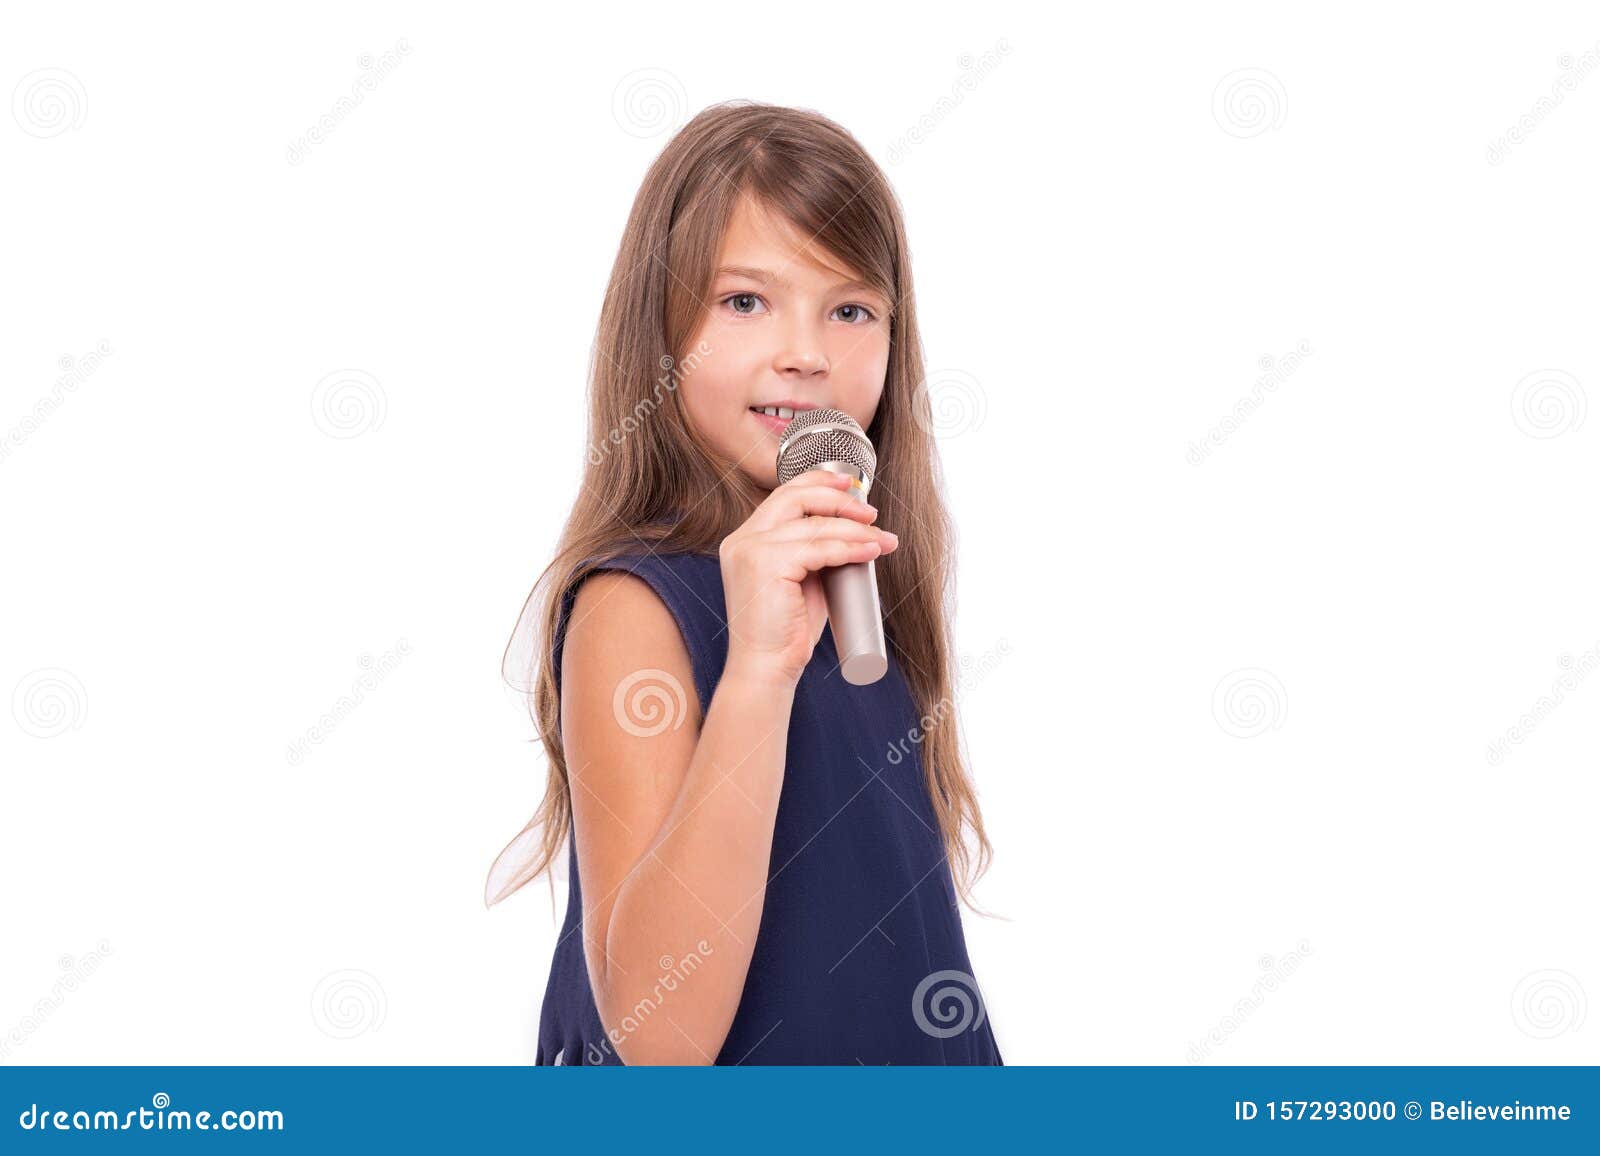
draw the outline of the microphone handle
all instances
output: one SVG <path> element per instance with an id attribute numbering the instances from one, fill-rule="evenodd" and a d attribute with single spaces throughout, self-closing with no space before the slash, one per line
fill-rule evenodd
<path id="1" fill-rule="evenodd" d="M 822 569 L 821 576 L 830 625 L 844 680 L 853 685 L 868 685 L 881 679 L 887 671 L 887 649 L 874 560 Z M 850 493 L 866 502 L 867 483 L 855 465 L 843 462 L 827 462 L 815 467 L 853 477 Z"/>

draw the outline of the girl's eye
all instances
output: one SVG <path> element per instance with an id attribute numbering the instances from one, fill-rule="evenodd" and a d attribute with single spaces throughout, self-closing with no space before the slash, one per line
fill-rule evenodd
<path id="1" fill-rule="evenodd" d="M 721 303 L 731 308 L 736 314 L 750 316 L 765 310 L 766 304 L 758 294 L 742 292 L 729 295 L 721 299 Z M 835 315 L 841 315 L 841 319 L 852 325 L 864 324 L 875 319 L 874 314 L 864 306 L 851 303 L 837 307 Z"/>
<path id="2" fill-rule="evenodd" d="M 722 304 L 731 304 L 735 312 L 744 315 L 749 315 L 755 312 L 755 305 L 761 303 L 759 296 L 751 293 L 735 293 L 723 299 Z"/>

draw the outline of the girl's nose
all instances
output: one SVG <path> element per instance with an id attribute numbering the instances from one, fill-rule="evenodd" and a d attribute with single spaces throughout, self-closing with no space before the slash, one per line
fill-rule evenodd
<path id="1" fill-rule="evenodd" d="M 826 373 L 830 367 L 820 341 L 813 336 L 803 333 L 793 333 L 775 359 L 774 368 L 781 373 L 794 372 L 807 377 Z"/>

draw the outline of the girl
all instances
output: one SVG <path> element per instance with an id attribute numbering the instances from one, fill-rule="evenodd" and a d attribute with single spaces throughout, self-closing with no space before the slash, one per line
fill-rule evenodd
<path id="1" fill-rule="evenodd" d="M 966 950 L 957 906 L 992 854 L 957 739 L 947 618 L 950 530 L 941 498 L 904 229 L 897 202 L 873 161 L 845 130 L 813 112 L 739 102 L 710 107 L 684 126 L 653 164 L 635 201 L 602 307 L 590 396 L 590 444 L 582 487 L 555 556 L 523 608 L 539 642 L 525 668 L 507 649 L 507 675 L 527 679 L 552 770 L 539 812 L 491 868 L 485 899 L 492 905 L 553 864 L 568 834 L 569 903 L 544 997 L 536 1064 L 1001 1064 Z M 854 687 L 841 678 L 817 571 L 830 566 L 875 558 L 891 663 L 878 683 Z M 879 461 L 866 506 L 846 493 L 842 476 L 817 470 L 776 485 L 778 437 L 796 409 L 840 408 L 866 429 Z"/>

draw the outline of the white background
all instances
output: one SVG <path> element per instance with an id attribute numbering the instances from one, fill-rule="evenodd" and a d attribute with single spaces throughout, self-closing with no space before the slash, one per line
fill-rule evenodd
<path id="1" fill-rule="evenodd" d="M 529 1063 L 557 920 L 542 879 L 490 913 L 480 900 L 488 862 L 535 808 L 544 772 L 525 713 L 498 673 L 502 648 L 576 490 L 583 453 L 583 384 L 602 293 L 634 191 L 672 129 L 708 103 L 740 96 L 817 109 L 850 129 L 884 166 L 907 211 L 926 347 L 951 419 L 941 450 L 960 541 L 958 639 L 963 654 L 1008 653 L 962 693 L 962 722 L 998 859 L 978 898 L 1005 920 L 965 917 L 972 960 L 1008 1063 L 1186 1063 L 1215 1063 L 1596 1063 L 1600 949 L 1594 911 L 1600 695 L 1595 497 L 1600 492 L 1597 165 L 1600 18 L 1582 3 L 1420 16 L 1373 3 L 1296 16 L 1270 4 L 1062 11 L 994 3 L 979 6 L 451 8 L 279 5 L 256 14 L 64 4 L 7 10 L 0 51 L 3 264 L 0 286 L 0 813 L 0 1039 L 4 1063 Z M 410 651 L 297 766 L 285 756 L 374 659 Z M 409 50 L 334 130 L 291 163 L 288 149 L 402 39 Z M 1302 341 L 1310 352 L 1195 464 L 1191 453 Z M 340 416 L 312 410 L 319 383 L 353 368 L 377 385 Z M 111 351 L 39 422 L 31 415 L 103 341 Z M 15 95 L 39 72 L 65 103 L 31 112 Z M 1258 1001 L 1252 985 L 1299 962 Z"/>

